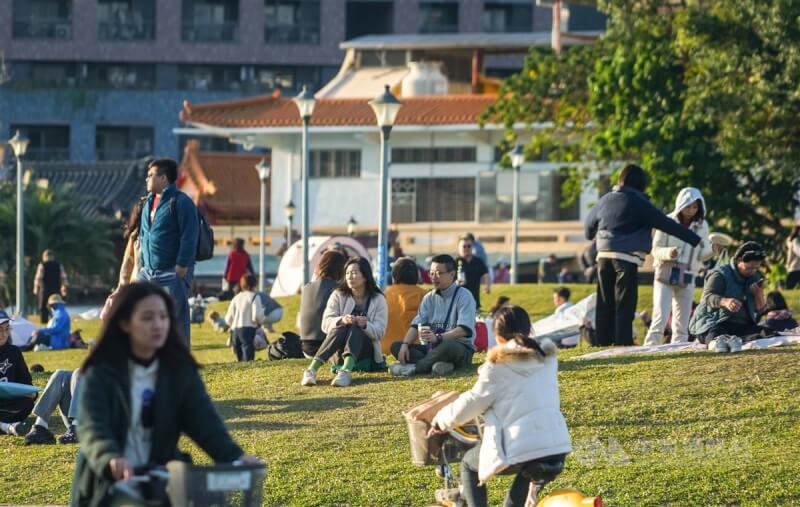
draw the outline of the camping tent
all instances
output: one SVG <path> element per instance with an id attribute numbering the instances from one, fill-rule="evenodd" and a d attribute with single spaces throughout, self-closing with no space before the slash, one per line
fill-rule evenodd
<path id="1" fill-rule="evenodd" d="M 279 265 L 278 272 L 270 293 L 271 297 L 280 297 L 298 294 L 302 288 L 303 276 L 302 249 L 302 239 L 290 246 L 282 257 Z M 309 270 L 312 275 L 322 255 L 337 242 L 346 252 L 348 256 L 361 256 L 369 260 L 370 256 L 365 247 L 358 241 L 348 236 L 310 236 L 309 241 Z"/>

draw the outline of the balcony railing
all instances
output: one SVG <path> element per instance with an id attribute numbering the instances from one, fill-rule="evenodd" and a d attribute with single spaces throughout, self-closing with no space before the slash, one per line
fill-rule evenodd
<path id="1" fill-rule="evenodd" d="M 238 22 L 234 21 L 229 22 L 208 24 L 188 23 L 184 23 L 182 33 L 183 40 L 187 42 L 236 42 L 239 40 L 238 27 Z"/>
<path id="2" fill-rule="evenodd" d="M 38 18 L 27 20 L 15 20 L 13 23 L 12 33 L 14 38 L 30 38 L 49 39 L 66 40 L 72 38 L 72 21 L 68 18 Z"/>
<path id="3" fill-rule="evenodd" d="M 278 25 L 266 26 L 264 30 L 264 39 L 266 43 L 287 44 L 297 43 L 302 44 L 319 44 L 320 34 L 320 29 L 318 25 L 307 25 L 303 26 L 282 24 L 284 25 Z"/>
<path id="4" fill-rule="evenodd" d="M 114 20 L 106 21 L 98 21 L 98 40 L 107 41 L 130 41 L 151 40 L 155 40 L 155 20 L 123 22 Z"/>

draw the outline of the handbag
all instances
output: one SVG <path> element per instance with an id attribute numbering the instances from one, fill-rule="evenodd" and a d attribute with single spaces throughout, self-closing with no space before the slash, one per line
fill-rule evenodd
<path id="1" fill-rule="evenodd" d="M 687 287 L 693 281 L 693 274 L 686 272 L 689 268 L 689 264 L 670 260 L 671 261 L 664 261 L 657 266 L 655 275 L 657 280 L 661 283 L 666 285 L 683 288 Z M 690 263 L 694 253 L 694 246 L 689 255 Z"/>

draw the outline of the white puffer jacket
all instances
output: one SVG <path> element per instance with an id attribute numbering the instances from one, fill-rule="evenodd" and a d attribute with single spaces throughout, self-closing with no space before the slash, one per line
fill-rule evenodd
<path id="1" fill-rule="evenodd" d="M 689 225 L 689 229 L 701 238 L 701 243 L 694 248 L 689 244 L 675 237 L 658 230 L 654 234 L 651 253 L 654 258 L 654 265 L 657 266 L 667 261 L 674 261 L 688 265 L 688 272 L 696 274 L 702 266 L 702 262 L 710 258 L 714 254 L 709 239 L 709 229 L 707 223 L 704 219 L 700 221 L 694 221 Z M 702 203 L 703 211 L 707 213 L 706 205 L 703 196 L 697 188 L 687 187 L 681 190 L 676 199 L 675 209 L 668 216 L 678 222 L 678 215 L 680 211 L 698 200 Z M 678 255 L 677 259 L 670 258 L 670 252 L 673 247 L 678 247 Z"/>
<path id="2" fill-rule="evenodd" d="M 560 401 L 557 374 L 556 346 L 549 340 L 544 340 L 542 347 L 547 356 L 543 359 L 535 351 L 522 347 L 513 342 L 496 346 L 489 351 L 487 361 L 478 369 L 479 377 L 473 388 L 439 411 L 432 424 L 444 429 L 450 429 L 470 421 L 483 414 L 485 422 L 479 462 L 479 479 L 483 483 L 509 466 L 552 455 L 572 452 L 571 442 L 565 420 L 560 410 Z"/>

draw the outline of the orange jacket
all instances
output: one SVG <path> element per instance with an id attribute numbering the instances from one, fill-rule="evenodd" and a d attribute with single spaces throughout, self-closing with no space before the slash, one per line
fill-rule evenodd
<path id="1" fill-rule="evenodd" d="M 383 354 L 390 354 L 390 347 L 392 342 L 402 340 L 410 326 L 411 322 L 416 315 L 421 301 L 426 291 L 417 285 L 397 284 L 388 287 L 385 292 L 385 296 L 388 307 L 388 322 L 382 343 Z"/>

